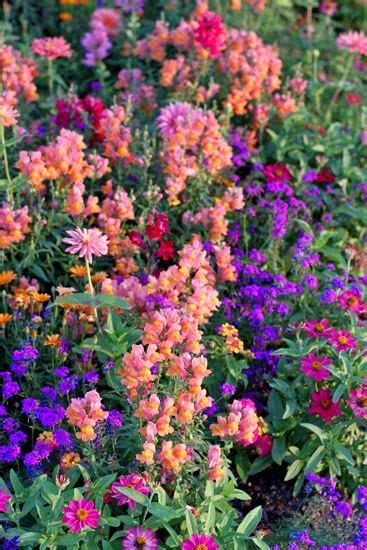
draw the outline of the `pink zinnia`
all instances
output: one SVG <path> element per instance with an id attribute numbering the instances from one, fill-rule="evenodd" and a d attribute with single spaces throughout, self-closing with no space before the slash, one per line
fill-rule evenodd
<path id="1" fill-rule="evenodd" d="M 349 400 L 347 400 L 347 404 L 353 409 L 354 414 L 356 418 L 363 418 L 367 419 L 367 378 L 365 383 L 366 384 L 358 388 L 350 391 L 349 396 Z"/>
<path id="2" fill-rule="evenodd" d="M 32 40 L 31 48 L 34 53 L 43 57 L 51 61 L 61 57 L 71 58 L 73 52 L 68 42 L 62 37 L 48 37 L 46 38 L 40 38 Z"/>
<path id="3" fill-rule="evenodd" d="M 100 230 L 96 228 L 86 229 L 77 228 L 76 230 L 70 230 L 65 232 L 71 237 L 63 239 L 63 242 L 72 245 L 65 250 L 72 254 L 79 254 L 79 257 L 85 257 L 89 263 L 92 263 L 92 255 L 99 256 L 106 255 L 108 252 L 108 238 L 102 234 Z"/>
<path id="4" fill-rule="evenodd" d="M 203 534 L 195 534 L 191 535 L 189 539 L 184 540 L 181 549 L 184 550 L 219 550 L 219 545 L 215 541 L 214 537 L 210 535 L 208 536 L 202 533 Z"/>
<path id="5" fill-rule="evenodd" d="M 67 524 L 72 532 L 76 533 L 87 527 L 90 527 L 94 529 L 98 527 L 100 517 L 100 513 L 94 506 L 94 502 L 83 498 L 82 499 L 70 501 L 68 506 L 64 507 L 63 512 L 62 522 Z"/>
<path id="6" fill-rule="evenodd" d="M 197 22 L 197 26 L 194 32 L 195 41 L 204 48 L 209 50 L 211 57 L 214 58 L 218 56 L 223 48 L 226 34 L 224 25 L 221 16 L 215 12 L 207 11 Z"/>
<path id="7" fill-rule="evenodd" d="M 338 49 L 345 49 L 352 53 L 355 53 L 366 56 L 367 54 L 367 36 L 361 31 L 349 31 L 339 35 L 336 42 Z"/>
<path id="8" fill-rule="evenodd" d="M 339 407 L 340 401 L 333 403 L 331 393 L 329 389 L 322 389 L 317 392 L 311 392 L 311 405 L 308 410 L 309 413 L 316 414 L 322 418 L 325 422 L 330 423 L 334 417 L 340 416 L 342 412 Z"/>
<path id="9" fill-rule="evenodd" d="M 302 327 L 305 332 L 306 332 L 308 337 L 315 337 L 326 336 L 329 332 L 331 330 L 328 326 L 328 319 L 323 318 L 319 321 L 315 320 L 305 321 Z"/>
<path id="10" fill-rule="evenodd" d="M 7 506 L 7 502 L 11 499 L 11 495 L 4 490 L 2 489 L 0 489 L 0 512 L 7 512 L 8 508 Z"/>
<path id="11" fill-rule="evenodd" d="M 325 367 L 331 365 L 332 361 L 325 355 L 318 358 L 317 356 L 311 353 L 301 360 L 301 370 L 308 376 L 314 378 L 314 380 L 318 382 L 323 380 L 329 376 L 329 371 Z"/>
<path id="12" fill-rule="evenodd" d="M 338 331 L 333 329 L 327 334 L 327 338 L 332 345 L 335 346 L 338 352 L 343 351 L 354 349 L 357 347 L 357 343 L 356 339 L 352 337 L 348 331 Z"/>
<path id="13" fill-rule="evenodd" d="M 111 487 L 111 490 L 113 498 L 116 499 L 118 505 L 121 506 L 127 503 L 130 508 L 135 508 L 136 502 L 132 499 L 119 492 L 118 488 L 131 488 L 139 492 L 144 495 L 149 495 L 150 490 L 146 483 L 145 479 L 141 475 L 134 473 L 126 476 L 120 476 L 119 480 L 113 483 Z"/>
<path id="14" fill-rule="evenodd" d="M 148 528 L 144 529 L 140 526 L 138 526 L 128 530 L 122 542 L 122 545 L 125 550 L 156 550 L 158 547 L 158 543 L 155 535 L 153 531 Z"/>
<path id="15" fill-rule="evenodd" d="M 339 306 L 352 312 L 358 315 L 362 311 L 366 308 L 362 300 L 360 292 L 357 290 L 345 290 L 340 294 L 338 298 L 338 302 Z"/>

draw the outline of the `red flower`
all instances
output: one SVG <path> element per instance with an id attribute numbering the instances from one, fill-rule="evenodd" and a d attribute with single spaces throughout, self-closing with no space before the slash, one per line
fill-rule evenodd
<path id="1" fill-rule="evenodd" d="M 155 257 L 161 258 L 165 261 L 170 260 L 174 255 L 174 245 L 173 241 L 169 240 L 167 241 L 161 241 L 159 246 L 155 253 Z"/>
<path id="2" fill-rule="evenodd" d="M 334 417 L 339 416 L 343 413 L 342 412 L 339 407 L 340 401 L 333 403 L 331 393 L 329 389 L 321 389 L 320 391 L 311 393 L 311 407 L 309 407 L 308 412 L 311 413 L 316 414 L 322 418 L 325 422 L 330 423 Z"/>
<path id="3" fill-rule="evenodd" d="M 170 234 L 167 215 L 163 213 L 155 213 L 153 219 L 150 215 L 148 218 L 148 224 L 146 227 L 146 234 L 150 240 L 157 240 L 162 238 L 166 234 Z"/>
<path id="4" fill-rule="evenodd" d="M 129 233 L 129 238 L 132 243 L 142 249 L 144 249 L 146 248 L 146 244 L 144 242 L 143 237 L 140 231 L 135 230 L 131 230 Z"/>
<path id="5" fill-rule="evenodd" d="M 208 49 L 212 58 L 217 57 L 224 46 L 225 34 L 225 28 L 221 16 L 215 12 L 207 11 L 200 20 L 198 20 L 194 35 L 195 39 L 203 48 Z"/>
<path id="6" fill-rule="evenodd" d="M 349 93 L 344 95 L 346 100 L 349 105 L 361 105 L 362 103 L 362 99 L 360 95 L 355 93 Z"/>
<path id="7" fill-rule="evenodd" d="M 273 182 L 286 183 L 292 181 L 292 175 L 285 164 L 275 163 L 274 164 L 270 164 L 264 167 L 263 173 L 267 182 Z"/>
<path id="8" fill-rule="evenodd" d="M 323 167 L 318 173 L 316 178 L 316 182 L 321 184 L 323 183 L 327 183 L 327 184 L 335 182 L 336 177 L 332 171 L 328 168 L 327 167 Z"/>

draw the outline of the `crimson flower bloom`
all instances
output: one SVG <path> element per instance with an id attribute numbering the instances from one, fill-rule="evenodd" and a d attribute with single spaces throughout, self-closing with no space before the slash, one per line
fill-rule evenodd
<path id="1" fill-rule="evenodd" d="M 207 11 L 197 22 L 197 26 L 194 32 L 194 37 L 197 43 L 201 45 L 203 48 L 208 49 L 212 58 L 218 57 L 224 46 L 225 36 L 226 34 L 224 25 L 221 16 L 215 12 Z"/>
<path id="2" fill-rule="evenodd" d="M 326 422 L 329 423 L 333 420 L 334 417 L 340 416 L 342 412 L 339 407 L 340 400 L 335 403 L 332 400 L 332 396 L 330 390 L 325 388 L 315 392 L 311 392 L 311 405 L 308 410 L 309 413 L 316 414 Z"/>
<path id="3" fill-rule="evenodd" d="M 64 507 L 63 512 L 62 522 L 67 524 L 73 533 L 77 533 L 87 527 L 90 527 L 94 529 L 98 527 L 100 517 L 100 513 L 94 506 L 94 502 L 83 498 L 82 499 L 70 501 L 68 506 Z"/>
<path id="4" fill-rule="evenodd" d="M 146 227 L 146 234 L 150 240 L 157 240 L 162 238 L 166 234 L 170 234 L 169 228 L 168 217 L 166 214 L 157 212 L 159 213 L 155 213 L 153 219 L 150 215 L 148 218 L 148 224 Z"/>
<path id="5" fill-rule="evenodd" d="M 314 378 L 314 380 L 318 382 L 323 380 L 328 377 L 330 373 L 325 367 L 331 365 L 332 361 L 325 355 L 318 357 L 311 353 L 301 360 L 301 370 L 308 376 Z"/>
<path id="6" fill-rule="evenodd" d="M 63 242 L 72 245 L 65 250 L 72 254 L 79 254 L 79 257 L 85 257 L 89 263 L 92 263 L 92 255 L 99 256 L 106 255 L 108 252 L 108 238 L 102 234 L 100 230 L 96 228 L 84 229 L 78 228 L 75 230 L 70 230 L 65 232 L 71 237 L 63 239 Z"/>
<path id="7" fill-rule="evenodd" d="M 173 258 L 174 254 L 174 244 L 172 240 L 167 240 L 169 241 L 161 241 L 158 248 L 155 253 L 155 257 L 161 258 L 165 261 L 169 260 L 169 259 Z"/>
<path id="8" fill-rule="evenodd" d="M 333 172 L 327 167 L 324 167 L 317 173 L 316 182 L 321 184 L 326 183 L 324 184 L 332 183 L 334 182 L 336 178 Z"/>

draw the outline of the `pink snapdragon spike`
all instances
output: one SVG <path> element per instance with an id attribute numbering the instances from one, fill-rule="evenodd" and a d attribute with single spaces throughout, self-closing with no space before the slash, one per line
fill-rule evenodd
<path id="1" fill-rule="evenodd" d="M 332 398 L 332 394 L 328 388 L 324 388 L 316 392 L 311 392 L 311 407 L 309 407 L 308 412 L 317 415 L 326 422 L 329 423 L 336 417 L 342 415 L 342 412 L 339 407 L 340 401 L 333 402 Z"/>
<path id="2" fill-rule="evenodd" d="M 47 37 L 45 38 L 38 38 L 33 40 L 31 46 L 32 51 L 36 54 L 45 58 L 50 61 L 54 60 L 61 57 L 70 58 L 73 52 L 71 48 L 69 43 L 62 37 Z"/>
<path id="3" fill-rule="evenodd" d="M 71 245 L 65 251 L 73 254 L 77 254 L 81 257 L 86 257 L 88 263 L 92 263 L 93 255 L 98 256 L 108 255 L 108 238 L 102 234 L 100 230 L 96 228 L 86 229 L 77 228 L 76 230 L 70 230 L 66 232 L 69 236 L 68 238 L 64 238 L 63 242 Z"/>
<path id="4" fill-rule="evenodd" d="M 0 489 L 0 512 L 7 512 L 8 508 L 7 503 L 11 498 L 11 495 L 4 490 L 2 489 Z"/>
<path id="5" fill-rule="evenodd" d="M 62 522 L 68 525 L 73 534 L 79 532 L 87 527 L 94 529 L 98 527 L 100 517 L 100 513 L 94 506 L 94 502 L 83 498 L 82 499 L 70 501 L 68 506 L 64 507 L 63 512 Z"/>
<path id="6" fill-rule="evenodd" d="M 17 111 L 14 106 L 17 102 L 15 96 L 15 92 L 11 91 L 6 91 L 0 95 L 0 124 L 4 127 L 8 127 L 13 126 L 17 124 L 17 118 L 19 117 L 19 113 Z"/>
<path id="7" fill-rule="evenodd" d="M 148 528 L 144 528 L 140 526 L 138 526 L 128 530 L 122 542 L 122 547 L 126 550 L 158 550 L 158 542 L 156 537 L 153 531 Z"/>
<path id="8" fill-rule="evenodd" d="M 202 533 L 203 534 L 195 534 L 191 535 L 189 539 L 184 540 L 182 546 L 182 550 L 219 550 L 219 545 L 215 541 L 214 537 L 210 535 L 208 536 Z"/>

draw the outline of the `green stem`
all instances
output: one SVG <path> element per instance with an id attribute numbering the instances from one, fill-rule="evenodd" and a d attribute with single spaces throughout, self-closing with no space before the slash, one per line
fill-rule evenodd
<path id="1" fill-rule="evenodd" d="M 48 77 L 49 91 L 51 96 L 53 96 L 53 67 L 52 60 L 48 60 Z"/>
<path id="2" fill-rule="evenodd" d="M 355 57 L 351 56 L 346 66 L 343 74 L 337 85 L 336 89 L 330 102 L 325 117 L 325 123 L 329 123 L 331 118 L 332 112 L 335 105 L 343 88 L 353 64 L 354 58 Z"/>
<path id="3" fill-rule="evenodd" d="M 8 202 L 12 205 L 14 204 L 13 191 L 13 183 L 10 175 L 9 168 L 7 152 L 5 138 L 5 132 L 3 123 L 0 122 L 0 136 L 2 148 L 6 178 L 8 182 L 7 194 Z"/>
<path id="4" fill-rule="evenodd" d="M 95 297 L 95 292 L 91 278 L 91 275 L 89 263 L 86 257 L 85 258 L 85 262 L 87 274 L 88 283 L 89 287 L 89 291 L 92 297 Z M 101 328 L 99 321 L 97 309 L 94 303 L 93 308 L 93 310 L 97 326 L 98 332 L 102 329 Z"/>

